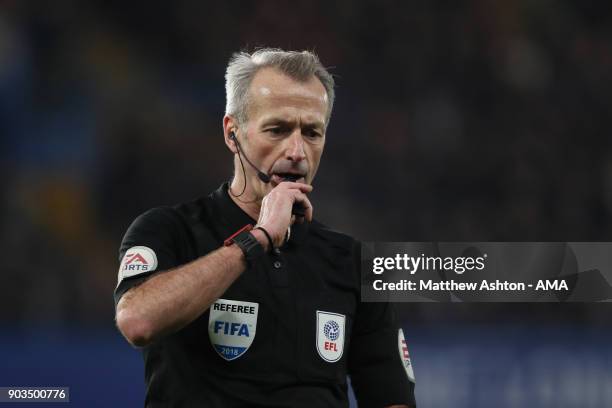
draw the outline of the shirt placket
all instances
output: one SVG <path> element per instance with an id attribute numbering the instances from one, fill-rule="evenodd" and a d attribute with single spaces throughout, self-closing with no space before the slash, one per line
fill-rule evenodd
<path id="1" fill-rule="evenodd" d="M 283 348 L 288 347 L 288 351 L 291 355 L 291 368 L 297 376 L 298 368 L 296 363 L 298 360 L 298 350 L 300 349 L 299 322 L 297 299 L 297 290 L 292 282 L 292 277 L 296 272 L 293 268 L 289 268 L 289 259 L 290 255 L 285 248 L 276 248 L 269 254 L 269 262 L 268 275 L 270 284 L 275 297 L 277 300 L 278 314 L 282 319 L 282 325 L 286 327 L 289 338 L 284 338 L 280 340 L 282 342 Z"/>

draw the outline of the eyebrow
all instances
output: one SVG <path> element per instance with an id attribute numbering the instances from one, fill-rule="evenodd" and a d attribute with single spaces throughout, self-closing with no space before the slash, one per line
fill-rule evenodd
<path id="1" fill-rule="evenodd" d="M 295 120 L 290 120 L 279 118 L 272 117 L 267 119 L 262 122 L 261 126 L 262 128 L 268 126 L 272 125 L 276 125 L 284 127 L 291 127 L 295 126 Z M 311 129 L 324 129 L 325 127 L 324 123 L 320 121 L 315 121 L 311 122 L 302 122 L 302 128 Z"/>

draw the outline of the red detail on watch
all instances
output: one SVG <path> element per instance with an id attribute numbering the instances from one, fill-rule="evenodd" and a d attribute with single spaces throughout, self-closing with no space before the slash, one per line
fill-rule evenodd
<path id="1" fill-rule="evenodd" d="M 254 228 L 252 224 L 247 224 L 229 237 L 224 241 L 224 246 L 231 246 L 233 243 L 232 239 L 241 233 L 246 231 L 250 231 Z"/>

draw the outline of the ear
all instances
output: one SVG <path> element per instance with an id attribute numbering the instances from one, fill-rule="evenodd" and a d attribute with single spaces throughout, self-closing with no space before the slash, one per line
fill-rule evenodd
<path id="1" fill-rule="evenodd" d="M 235 141 L 229 136 L 233 133 L 237 136 L 236 131 L 238 127 L 236 120 L 231 116 L 225 115 L 223 118 L 223 127 L 225 144 L 232 153 L 237 154 L 238 152 Z"/>

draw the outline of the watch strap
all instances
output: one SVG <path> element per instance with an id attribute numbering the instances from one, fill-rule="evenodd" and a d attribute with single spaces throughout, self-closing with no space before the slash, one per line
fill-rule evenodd
<path id="1" fill-rule="evenodd" d="M 252 225 L 249 224 L 239 230 L 223 242 L 225 246 L 229 246 L 235 243 L 243 252 L 247 263 L 251 263 L 265 254 L 264 248 L 259 242 L 254 235 L 249 232 L 252 230 Z"/>

